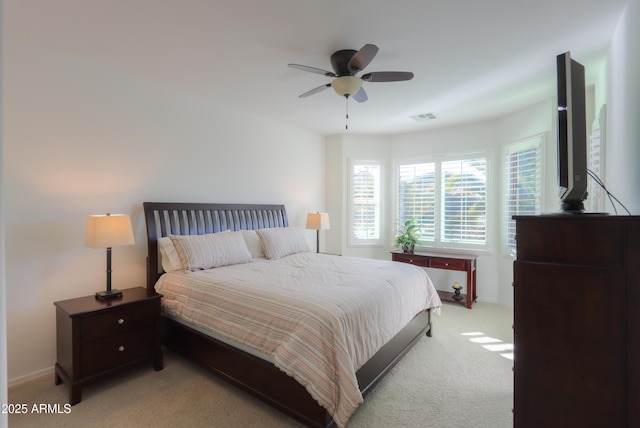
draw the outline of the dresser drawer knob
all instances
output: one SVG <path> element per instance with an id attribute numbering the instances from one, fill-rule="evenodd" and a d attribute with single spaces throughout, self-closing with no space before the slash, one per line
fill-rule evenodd
<path id="1" fill-rule="evenodd" d="M 121 318 L 117 321 L 119 325 L 125 324 L 123 323 L 125 322 L 124 319 Z"/>
<path id="2" fill-rule="evenodd" d="M 121 345 L 121 347 L 120 345 L 118 349 L 121 353 L 122 352 L 125 350 L 125 347 Z"/>
<path id="3" fill-rule="evenodd" d="M 409 262 L 412 263 L 415 261 L 413 259 L 409 259 Z"/>

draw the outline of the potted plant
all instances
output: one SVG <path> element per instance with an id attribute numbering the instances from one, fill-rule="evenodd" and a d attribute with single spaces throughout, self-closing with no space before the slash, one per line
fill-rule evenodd
<path id="1" fill-rule="evenodd" d="M 403 222 L 400 220 L 398 220 L 399 231 L 394 243 L 395 247 L 403 248 L 402 249 L 404 253 L 413 253 L 414 249 L 419 237 L 419 233 L 418 226 L 414 217 Z"/>

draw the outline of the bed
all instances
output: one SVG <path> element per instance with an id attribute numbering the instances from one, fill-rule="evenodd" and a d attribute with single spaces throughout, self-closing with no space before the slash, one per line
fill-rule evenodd
<path id="1" fill-rule="evenodd" d="M 296 250 L 296 228 L 289 228 L 285 206 L 278 205 L 144 202 L 144 210 L 148 236 L 147 289 L 157 289 L 163 296 L 163 344 L 195 363 L 255 396 L 306 425 L 316 427 L 343 426 L 360 401 L 410 349 L 423 335 L 432 336 L 431 312 L 439 310 L 440 300 L 423 270 L 407 264 L 315 254 L 303 249 Z M 336 328 L 321 327 L 322 333 L 313 333 L 303 322 L 315 323 L 327 311 L 325 301 L 332 307 L 342 307 L 348 300 L 361 301 L 362 297 L 339 296 L 329 291 L 339 283 L 361 275 L 366 280 L 366 270 L 390 271 L 391 279 L 383 281 L 386 286 L 402 276 L 410 276 L 421 282 L 420 274 L 426 276 L 425 302 L 419 310 L 391 316 L 401 326 L 389 331 L 376 321 L 374 328 L 353 327 L 355 331 L 381 331 L 389 337 L 363 339 L 361 343 L 376 342 L 372 345 L 359 345 L 351 331 L 336 333 L 342 326 L 367 322 L 362 307 L 375 307 L 373 301 L 361 304 L 355 319 L 364 321 L 340 321 Z M 207 239 L 238 249 L 239 256 L 228 257 L 232 250 L 202 260 L 189 256 L 188 247 L 200 248 Z M 327 391 L 338 391 L 341 398 L 327 402 L 322 388 L 315 383 L 313 376 L 324 376 L 321 368 L 334 359 L 341 375 L 329 376 Z M 231 323 L 227 317 L 228 308 L 245 305 L 254 326 L 244 327 Z M 264 337 L 279 334 L 293 324 L 299 329 L 283 333 L 301 336 L 295 344 L 281 343 Z M 165 269 L 170 258 L 165 249 L 169 241 L 178 252 L 182 269 Z M 330 335 L 338 350 L 328 350 L 326 344 L 304 343 L 306 336 L 324 336 Z M 270 318 L 261 319 L 257 314 L 268 316 L 275 312 L 275 307 L 283 307 L 286 314 L 295 313 L 295 323 L 277 314 L 275 321 Z M 225 335 L 232 329 L 255 331 L 251 338 L 234 339 Z M 303 354 L 307 344 L 313 361 L 292 362 L 292 355 Z M 414 297 L 399 297 L 398 307 L 413 306 Z M 190 293 L 195 307 L 186 310 L 188 297 L 175 294 L 184 289 Z M 354 296 L 363 296 L 349 283 L 344 287 Z M 300 288 L 309 289 L 313 297 L 299 297 Z M 222 334 L 216 334 L 215 327 L 209 327 L 209 322 L 223 325 Z M 285 253 L 279 254 L 283 235 L 287 241 Z M 225 285 L 212 285 L 207 281 L 213 277 Z M 324 269 L 325 265 L 335 266 L 336 274 Z M 202 290 L 211 290 L 215 291 L 204 297 Z M 256 247 L 256 234 L 263 246 Z M 350 364 L 352 377 L 344 367 Z M 246 240 L 238 245 L 239 234 Z M 250 260 L 246 260 L 245 250 L 249 250 Z M 258 256 L 255 251 L 263 251 L 268 254 Z M 194 317 L 212 318 L 206 322 Z M 357 391 L 349 391 L 353 382 Z M 323 289 L 322 280 L 330 285 Z M 212 312 L 221 307 L 224 312 Z M 312 332 L 300 335 L 296 331 Z"/>

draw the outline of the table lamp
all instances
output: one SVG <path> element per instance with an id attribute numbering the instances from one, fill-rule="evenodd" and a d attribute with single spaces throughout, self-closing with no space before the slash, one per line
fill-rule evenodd
<path id="1" fill-rule="evenodd" d="M 112 290 L 111 283 L 111 257 L 112 247 L 119 246 L 131 245 L 135 244 L 130 218 L 128 215 L 120 214 L 111 214 L 107 213 L 106 215 L 88 215 L 86 227 L 85 245 L 92 248 L 106 248 L 107 261 L 106 280 L 106 290 L 97 292 L 95 297 L 101 300 L 119 297 L 122 297 L 122 291 L 116 290 Z"/>
<path id="2" fill-rule="evenodd" d="M 317 234 L 317 253 L 319 253 L 319 231 L 321 230 L 330 229 L 329 213 L 315 212 L 317 213 L 308 213 L 306 225 L 306 229 L 312 229 L 316 230 Z"/>

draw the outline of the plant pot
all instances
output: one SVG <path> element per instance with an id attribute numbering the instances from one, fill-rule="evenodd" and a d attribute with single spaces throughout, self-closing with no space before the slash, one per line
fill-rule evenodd
<path id="1" fill-rule="evenodd" d="M 409 254 L 413 254 L 414 252 L 415 244 L 410 244 L 412 245 L 407 245 L 403 246 L 403 252 Z"/>

